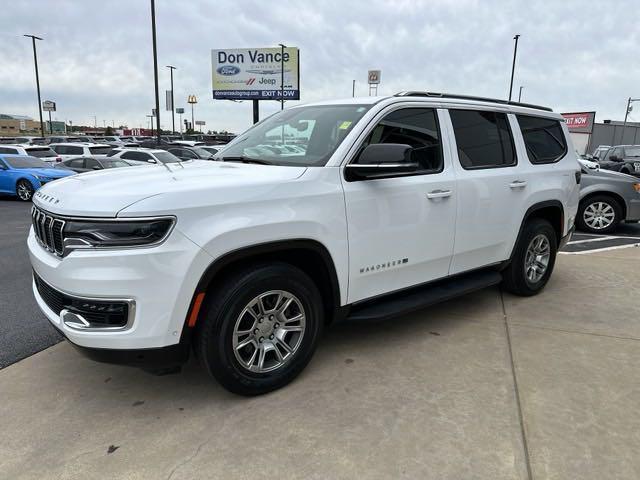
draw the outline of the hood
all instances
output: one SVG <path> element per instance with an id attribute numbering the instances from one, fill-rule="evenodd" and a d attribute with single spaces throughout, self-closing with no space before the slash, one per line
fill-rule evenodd
<path id="1" fill-rule="evenodd" d="M 638 182 L 638 178 L 634 176 L 628 174 L 610 170 L 601 169 L 597 171 L 591 170 L 588 171 L 587 175 L 596 178 L 611 179 L 615 179 L 621 181 L 626 180 L 630 182 Z"/>
<path id="2" fill-rule="evenodd" d="M 78 216 L 114 217 L 123 209 L 146 198 L 167 193 L 178 194 L 182 192 L 201 194 L 202 198 L 211 197 L 211 192 L 227 188 L 278 183 L 299 178 L 307 167 L 290 167 L 208 161 L 201 160 L 163 166 L 146 164 L 124 168 L 108 169 L 71 176 L 44 186 L 33 196 L 33 202 L 44 209 L 61 215 Z"/>
<path id="3" fill-rule="evenodd" d="M 75 174 L 75 172 L 68 170 L 64 170 L 57 168 L 24 168 L 18 170 L 34 175 L 42 177 L 55 178 L 60 178 Z"/>

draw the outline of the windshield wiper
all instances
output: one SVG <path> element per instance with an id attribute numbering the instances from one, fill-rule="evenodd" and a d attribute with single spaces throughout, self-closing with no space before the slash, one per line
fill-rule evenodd
<path id="1" fill-rule="evenodd" d="M 222 161 L 248 163 L 266 165 L 273 165 L 269 162 L 264 160 L 258 159 L 242 156 L 226 156 L 222 157 Z"/>

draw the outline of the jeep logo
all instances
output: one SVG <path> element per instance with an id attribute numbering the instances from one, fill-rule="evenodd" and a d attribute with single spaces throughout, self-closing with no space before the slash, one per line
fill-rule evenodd
<path id="1" fill-rule="evenodd" d="M 226 76 L 230 76 L 237 75 L 240 71 L 240 69 L 236 66 L 228 65 L 224 65 L 219 67 L 218 67 L 216 71 L 221 75 Z"/>

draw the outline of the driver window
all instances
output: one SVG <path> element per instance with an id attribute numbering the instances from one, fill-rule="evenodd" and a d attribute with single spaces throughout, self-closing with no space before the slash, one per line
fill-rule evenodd
<path id="1" fill-rule="evenodd" d="M 432 109 L 422 108 L 405 108 L 389 113 L 373 129 L 361 147 L 361 152 L 367 145 L 384 143 L 407 144 L 413 147 L 412 156 L 412 161 L 418 163 L 421 167 L 420 173 L 436 173 L 443 170 L 443 158 L 436 111 Z"/>

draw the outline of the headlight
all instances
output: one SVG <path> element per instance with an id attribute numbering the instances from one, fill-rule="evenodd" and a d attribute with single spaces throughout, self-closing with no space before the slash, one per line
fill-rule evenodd
<path id="1" fill-rule="evenodd" d="M 640 183 L 633 183 L 633 188 L 634 188 L 636 192 L 640 193 Z"/>
<path id="2" fill-rule="evenodd" d="M 67 220 L 63 230 L 65 256 L 70 250 L 88 248 L 107 248 L 148 246 L 160 243 L 168 236 L 175 222 L 175 218 L 171 217 L 161 218 L 112 221 Z"/>

